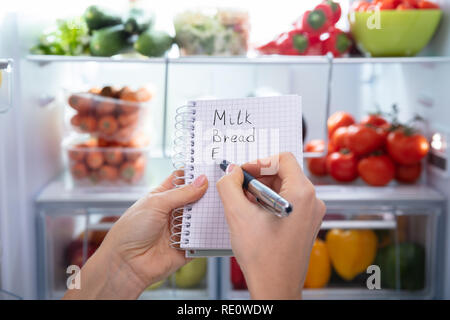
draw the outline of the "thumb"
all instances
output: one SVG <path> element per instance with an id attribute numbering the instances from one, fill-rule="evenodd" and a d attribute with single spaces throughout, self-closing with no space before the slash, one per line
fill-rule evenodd
<path id="1" fill-rule="evenodd" d="M 255 205 L 249 201 L 244 192 L 242 187 L 244 179 L 243 171 L 240 166 L 235 165 L 231 164 L 227 169 L 227 174 L 222 177 L 216 184 L 218 192 L 222 201 L 226 214 L 233 214 L 234 212 L 246 210 Z"/>
<path id="2" fill-rule="evenodd" d="M 161 195 L 160 199 L 159 208 L 163 207 L 163 211 L 169 211 L 183 206 L 196 201 L 202 197 L 206 191 L 208 187 L 208 181 L 206 175 L 201 175 L 196 178 L 192 184 L 186 185 L 182 187 L 169 190 L 157 195 Z"/>

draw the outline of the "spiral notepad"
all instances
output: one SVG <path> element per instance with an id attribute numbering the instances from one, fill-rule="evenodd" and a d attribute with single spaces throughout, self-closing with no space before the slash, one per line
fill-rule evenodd
<path id="1" fill-rule="evenodd" d="M 301 97 L 296 95 L 216 100 L 205 100 L 191 101 L 187 105 L 179 107 L 176 114 L 173 162 L 175 169 L 184 169 L 184 174 L 173 181 L 178 186 L 185 183 L 190 184 L 198 175 L 205 174 L 208 178 L 209 186 L 204 196 L 193 204 L 174 210 L 173 214 L 171 242 L 173 246 L 191 252 L 198 250 L 204 252 L 218 252 L 231 249 L 229 233 L 222 204 L 215 185 L 223 174 L 217 163 L 224 159 L 239 164 L 284 152 L 292 152 L 302 164 L 302 124 Z"/>

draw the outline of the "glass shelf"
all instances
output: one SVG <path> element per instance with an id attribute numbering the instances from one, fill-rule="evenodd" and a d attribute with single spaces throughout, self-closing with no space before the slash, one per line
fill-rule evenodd
<path id="1" fill-rule="evenodd" d="M 51 63 L 60 63 L 87 62 L 110 63 L 153 63 L 159 64 L 167 62 L 165 57 L 158 58 L 143 58 L 109 57 L 82 56 L 69 56 L 47 55 L 28 55 L 26 60 L 37 63 L 41 65 L 45 65 Z"/>
<path id="2" fill-rule="evenodd" d="M 88 62 L 111 63 L 157 63 L 180 64 L 225 64 L 240 65 L 238 64 L 249 65 L 259 64 L 266 65 L 285 65 L 308 64 L 327 64 L 328 60 L 327 56 L 256 56 L 252 57 L 248 56 L 225 57 L 209 56 L 170 57 L 146 58 L 141 58 L 113 57 L 73 56 L 39 55 L 28 55 L 26 60 L 44 65 L 49 63 L 66 62 Z M 450 57 L 444 56 L 421 56 L 417 57 L 352 57 L 336 58 L 332 59 L 334 64 L 404 64 L 437 63 L 450 63 Z"/>
<path id="3" fill-rule="evenodd" d="M 418 203 L 423 205 L 432 204 L 442 204 L 446 199 L 438 192 L 428 186 L 422 185 L 377 187 L 350 185 L 346 186 L 340 185 L 319 185 L 315 187 L 317 195 L 322 200 L 328 205 L 337 205 L 351 203 L 371 204 L 378 203 L 385 205 L 396 205 Z M 41 205 L 48 205 L 66 203 L 84 204 L 88 206 L 94 204 L 121 203 L 127 205 L 136 201 L 150 190 L 155 187 L 162 181 L 164 177 L 170 174 L 170 158 L 162 158 L 158 160 L 160 163 L 167 162 L 167 165 L 156 167 L 155 172 L 159 173 L 157 179 L 153 179 L 151 184 L 139 190 L 134 190 L 131 192 L 101 192 L 97 193 L 89 192 L 84 192 L 78 189 L 68 190 L 64 188 L 64 182 L 62 177 L 57 178 L 44 188 L 35 201 Z"/>

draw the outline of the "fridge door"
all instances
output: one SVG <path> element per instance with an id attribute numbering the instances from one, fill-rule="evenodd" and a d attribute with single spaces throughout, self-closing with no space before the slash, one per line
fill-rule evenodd
<path id="1" fill-rule="evenodd" d="M 53 88 L 51 84 L 57 84 L 59 76 L 50 70 L 46 73 L 46 77 L 36 82 L 36 73 L 32 65 L 28 65 L 24 59 L 26 52 L 21 50 L 21 46 L 28 47 L 26 33 L 19 23 L 18 14 L 13 12 L 3 11 L 0 17 L 0 28 L 2 32 L 2 40 L 0 44 L 0 57 L 7 57 L 14 60 L 14 76 L 11 82 L 11 99 L 13 103 L 7 112 L 0 114 L 0 143 L 2 150 L 0 174 L 1 196 L 7 200 L 2 200 L 0 217 L 2 245 L 2 268 L 1 272 L 2 288 L 21 297 L 31 299 L 36 297 L 36 264 L 35 231 L 34 197 L 43 186 L 61 169 L 61 159 L 59 155 L 60 134 L 58 127 L 58 110 L 54 108 L 40 108 L 38 103 L 40 94 Z"/>

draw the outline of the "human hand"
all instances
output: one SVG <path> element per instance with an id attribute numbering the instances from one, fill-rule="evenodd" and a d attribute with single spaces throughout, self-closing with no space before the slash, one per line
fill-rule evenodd
<path id="1" fill-rule="evenodd" d="M 87 262 L 81 271 L 81 290 L 68 290 L 64 298 L 71 299 L 135 299 L 150 285 L 165 278 L 189 261 L 185 257 L 185 252 L 170 247 L 171 225 L 170 221 L 172 210 L 198 200 L 207 190 L 208 182 L 205 175 L 201 175 L 191 184 L 175 189 L 172 182 L 175 177 L 174 172 L 158 187 L 128 209 L 113 226 L 96 252 Z"/>
<path id="2" fill-rule="evenodd" d="M 231 243 L 234 254 L 243 271 L 252 299 L 296 299 L 300 298 L 308 266 L 311 249 L 320 227 L 325 211 L 325 204 L 316 197 L 313 185 L 305 176 L 295 158 L 291 153 L 282 153 L 278 156 L 243 165 L 243 168 L 260 181 L 273 189 L 293 205 L 293 210 L 288 217 L 280 218 L 270 213 L 251 200 L 252 196 L 242 190 L 243 176 L 242 169 L 236 165 L 230 165 L 227 169 L 227 173 L 217 183 L 218 191 L 225 209 L 225 213 L 230 232 Z M 261 175 L 261 169 L 273 166 L 278 163 L 277 173 L 273 175 Z"/>

